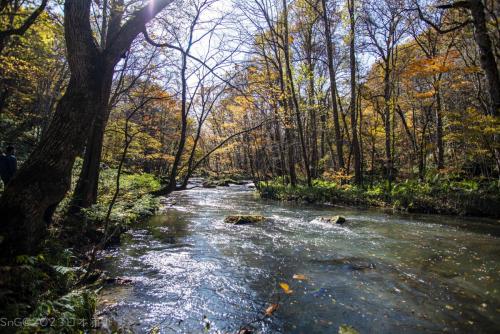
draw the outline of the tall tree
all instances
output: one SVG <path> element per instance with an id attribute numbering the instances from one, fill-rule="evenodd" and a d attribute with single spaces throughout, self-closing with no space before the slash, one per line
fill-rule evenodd
<path id="1" fill-rule="evenodd" d="M 361 158 L 360 145 L 358 139 L 357 120 L 356 85 L 357 87 L 356 78 L 356 57 L 355 42 L 356 30 L 355 7 L 355 0 L 348 0 L 347 3 L 349 15 L 349 25 L 350 29 L 349 34 L 349 44 L 350 66 L 350 85 L 351 91 L 350 104 L 351 126 L 352 149 L 354 160 L 354 182 L 357 184 L 362 184 L 363 180 L 362 173 Z"/>
<path id="2" fill-rule="evenodd" d="M 364 3 L 363 23 L 368 40 L 368 45 L 372 52 L 380 58 L 380 63 L 383 69 L 384 99 L 384 108 L 383 117 L 385 136 L 385 168 L 386 178 L 390 183 L 394 177 L 394 155 L 392 135 L 395 103 L 394 98 L 394 69 L 397 45 L 402 39 L 406 31 L 403 18 L 404 8 L 399 0 L 371 0 Z"/>
<path id="3" fill-rule="evenodd" d="M 282 38 L 283 42 L 283 49 L 285 65 L 285 74 L 288 91 L 290 95 L 290 100 L 293 107 L 299 135 L 304 168 L 308 186 L 312 186 L 312 180 L 309 161 L 305 139 L 302 119 L 300 107 L 298 99 L 292 71 L 292 67 L 290 53 L 290 40 L 288 10 L 288 5 L 286 0 L 282 0 L 283 10 L 283 34 Z"/>
<path id="4" fill-rule="evenodd" d="M 337 100 L 337 89 L 336 76 L 334 66 L 333 41 L 332 41 L 330 21 L 328 15 L 326 0 L 321 0 L 322 4 L 322 12 L 325 34 L 325 41 L 327 53 L 327 60 L 330 83 L 330 95 L 334 125 L 334 132 L 339 168 L 344 170 L 345 166 L 343 148 L 343 143 L 340 126 L 338 105 Z"/>
<path id="5" fill-rule="evenodd" d="M 0 245 L 3 255 L 29 253 L 37 251 L 46 231 L 45 221 L 49 219 L 54 210 L 69 189 L 71 172 L 76 157 L 83 149 L 87 136 L 93 125 L 96 118 L 107 106 L 110 94 L 114 69 L 121 57 L 129 48 L 136 36 L 144 30 L 144 26 L 169 4 L 173 0 L 157 0 L 134 12 L 113 36 L 109 45 L 102 49 L 97 46 L 91 27 L 90 18 L 91 0 L 66 0 L 64 6 L 64 21 L 67 55 L 71 74 L 67 90 L 58 105 L 51 123 L 40 143 L 8 185 L 0 201 L 0 216 L 4 218 L 0 232 L 4 239 Z"/>

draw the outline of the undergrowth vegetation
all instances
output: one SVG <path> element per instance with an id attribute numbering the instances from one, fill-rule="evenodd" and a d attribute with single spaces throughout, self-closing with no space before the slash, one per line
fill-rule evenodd
<path id="1" fill-rule="evenodd" d="M 120 189 L 117 200 L 112 209 L 110 217 L 110 221 L 124 225 L 128 225 L 142 218 L 153 214 L 159 204 L 158 199 L 150 194 L 160 188 L 160 181 L 154 175 L 146 173 L 138 174 L 123 174 L 120 178 Z M 109 169 L 102 171 L 99 187 L 98 203 L 83 211 L 86 217 L 93 222 L 102 222 L 105 218 L 111 201 L 116 190 L 116 169 Z"/>
<path id="2" fill-rule="evenodd" d="M 80 261 L 74 254 L 74 250 L 65 247 L 52 235 L 46 242 L 44 249 L 39 255 L 35 256 L 22 255 L 17 257 L 14 265 L 0 267 L 2 283 L 2 292 L 0 299 L 3 325 L 0 332 L 8 333 L 16 332 L 27 333 L 81 333 L 92 324 L 96 301 L 96 287 L 89 285 L 80 285 L 79 280 L 86 273 Z M 17 292 L 23 291 L 22 296 Z"/>
<path id="3" fill-rule="evenodd" d="M 96 294 L 102 282 L 102 273 L 98 270 L 87 273 L 88 259 L 86 255 L 89 245 L 84 242 L 80 245 L 68 241 L 62 232 L 65 226 L 64 213 L 70 202 L 69 195 L 61 204 L 57 212 L 57 217 L 39 254 L 35 256 L 20 255 L 13 265 L 0 267 L 0 279 L 2 283 L 0 294 L 0 309 L 7 326 L 0 327 L 8 333 L 19 331 L 23 333 L 82 333 L 95 324 L 93 319 L 96 303 Z M 132 224 L 155 213 L 160 201 L 149 193 L 160 188 L 160 183 L 157 177 L 146 173 L 125 173 L 120 176 L 120 189 L 109 219 L 111 226 L 119 227 L 119 231 L 124 231 Z M 116 188 L 116 169 L 107 168 L 100 172 L 98 203 L 82 211 L 83 221 L 79 223 L 101 230 Z M 78 176 L 80 161 L 77 161 L 73 174 Z M 102 239 L 103 233 L 95 234 Z M 17 291 L 23 291 L 22 297 Z M 81 234 L 77 237 L 83 240 Z"/>
<path id="4" fill-rule="evenodd" d="M 391 185 L 386 182 L 376 182 L 364 187 L 323 180 L 314 180 L 312 188 L 302 185 L 294 187 L 284 185 L 281 179 L 277 179 L 267 182 L 260 182 L 258 186 L 259 193 L 262 197 L 288 201 L 303 201 L 311 203 L 323 203 L 370 206 L 391 207 L 396 210 L 401 210 L 411 212 L 485 216 L 494 217 L 500 217 L 500 182 L 496 180 L 478 179 L 461 180 L 450 177 L 442 177 L 435 175 L 423 181 L 413 180 L 406 180 L 402 182 L 397 182 Z"/>

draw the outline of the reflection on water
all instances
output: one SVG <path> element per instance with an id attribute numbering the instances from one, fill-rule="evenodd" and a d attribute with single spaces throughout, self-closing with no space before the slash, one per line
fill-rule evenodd
<path id="1" fill-rule="evenodd" d="M 148 332 L 154 327 L 165 333 L 190 332 L 235 332 L 245 324 L 259 332 L 336 333 L 341 324 L 351 325 L 361 333 L 424 333 L 447 332 L 470 333 L 497 333 L 500 326 L 500 229 L 498 222 L 437 216 L 391 215 L 380 211 L 284 204 L 258 199 L 246 186 L 232 186 L 228 188 L 206 189 L 199 188 L 172 194 L 164 214 L 154 217 L 146 224 L 128 233 L 120 247 L 110 250 L 102 259 L 102 267 L 114 275 L 131 279 L 133 283 L 130 287 L 110 287 L 103 290 L 107 312 L 121 324 L 138 332 Z M 262 214 L 273 219 L 258 226 L 234 226 L 223 223 L 225 215 L 238 214 Z M 339 226 L 323 222 L 318 217 L 339 214 L 348 218 L 348 224 Z M 263 313 L 270 304 L 279 302 L 280 306 L 273 316 L 264 318 Z M 288 283 L 293 293 L 285 295 L 279 287 L 280 282 Z M 306 276 L 302 280 L 292 279 L 297 274 Z"/>

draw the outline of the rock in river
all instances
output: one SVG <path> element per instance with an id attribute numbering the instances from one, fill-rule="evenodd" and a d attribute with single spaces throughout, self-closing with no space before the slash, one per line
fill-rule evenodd
<path id="1" fill-rule="evenodd" d="M 262 216 L 258 215 L 230 215 L 232 216 L 227 216 L 223 222 L 235 225 L 242 225 L 259 223 L 263 222 L 266 218 Z"/>
<path id="2" fill-rule="evenodd" d="M 376 269 L 376 264 L 372 262 L 368 259 L 359 258 L 355 257 L 344 257 L 342 258 L 318 259 L 312 260 L 312 262 L 324 265 L 336 265 L 345 266 L 351 270 L 360 271 L 368 270 L 372 269 Z"/>
<path id="3" fill-rule="evenodd" d="M 206 181 L 202 183 L 202 187 L 205 188 L 216 188 L 217 185 L 215 184 L 211 181 Z"/>
<path id="4" fill-rule="evenodd" d="M 343 225 L 346 221 L 345 217 L 336 215 L 338 216 L 326 217 L 321 217 L 320 219 L 321 221 L 330 223 L 335 224 Z"/>

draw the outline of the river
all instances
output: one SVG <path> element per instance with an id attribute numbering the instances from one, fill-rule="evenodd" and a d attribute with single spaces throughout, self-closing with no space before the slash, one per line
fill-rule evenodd
<path id="1" fill-rule="evenodd" d="M 497 221 L 430 215 L 395 214 L 379 210 L 292 204 L 260 199 L 250 187 L 233 185 L 212 189 L 197 188 L 175 193 L 167 199 L 163 212 L 125 234 L 120 245 L 103 253 L 99 264 L 112 275 L 122 277 L 121 284 L 105 286 L 100 297 L 100 312 L 135 333 L 159 332 L 164 333 L 236 333 L 242 327 L 253 329 L 255 333 L 337 333 L 341 325 L 351 326 L 361 333 L 498 333 L 500 329 L 500 226 Z M 271 219 L 258 225 L 233 226 L 222 222 L 230 214 L 259 214 Z M 349 221 L 342 226 L 321 221 L 320 216 L 342 215 Z M 266 317 L 263 313 L 273 304 L 278 307 Z M 288 283 L 288 294 L 279 284 Z"/>

